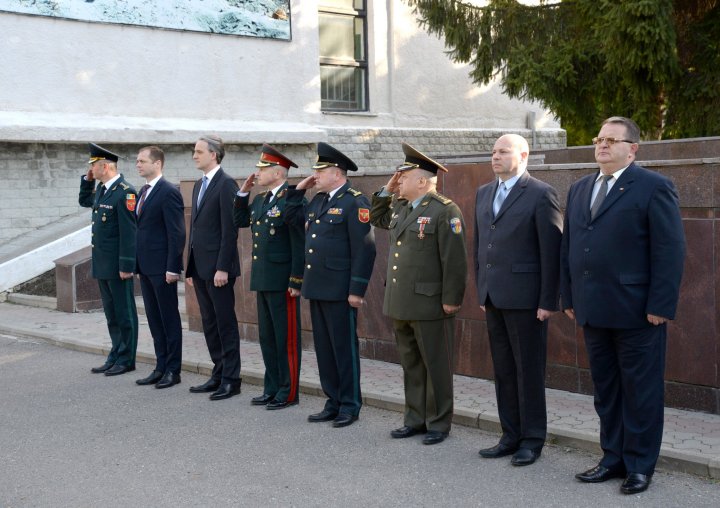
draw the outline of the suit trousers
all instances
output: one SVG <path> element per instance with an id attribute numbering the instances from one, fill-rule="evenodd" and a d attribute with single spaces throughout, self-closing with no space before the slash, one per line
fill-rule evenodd
<path id="1" fill-rule="evenodd" d="M 332 301 L 310 300 L 310 306 L 314 343 L 321 386 L 328 399 L 325 405 L 326 410 L 357 416 L 362 406 L 362 399 L 360 385 L 360 368 L 359 347 L 356 329 L 357 310 L 346 301 Z"/>
<path id="2" fill-rule="evenodd" d="M 495 379 L 495 389 L 502 432 L 501 443 L 513 447 L 524 447 L 539 452 L 543 448 L 547 431 L 547 418 L 545 388 L 545 381 L 547 346 L 547 321 L 537 320 L 537 309 L 500 309 L 494 306 L 488 297 L 486 304 L 486 318 Z"/>
<path id="3" fill-rule="evenodd" d="M 433 431 L 446 432 L 450 431 L 453 414 L 454 395 L 453 390 L 453 344 L 455 324 L 454 315 L 440 320 L 420 320 L 414 321 L 392 320 L 401 364 L 403 368 L 405 397 L 404 424 L 415 429 L 425 428 Z"/>
<path id="4" fill-rule="evenodd" d="M 216 287 L 212 280 L 207 281 L 194 276 L 192 279 L 200 310 L 204 334 L 209 353 L 214 366 L 211 376 L 213 380 L 224 384 L 229 383 L 236 386 L 240 384 L 240 373 L 241 361 L 240 357 L 238 324 L 235 312 L 235 299 L 234 288 L 235 278 L 229 278 L 227 284 L 221 287 Z"/>
<path id="5" fill-rule="evenodd" d="M 178 306 L 177 283 L 167 284 L 165 275 L 149 275 L 139 274 L 144 305 L 149 327 L 152 335 L 156 359 L 155 370 L 162 373 L 169 372 L 179 374 L 181 370 L 182 354 L 182 325 Z"/>
<path id="6" fill-rule="evenodd" d="M 300 297 L 290 297 L 287 291 L 257 291 L 257 300 L 259 341 L 265 366 L 264 387 L 264 394 L 274 396 L 275 400 L 281 401 L 296 402 L 299 396 L 299 379 L 301 355 Z"/>
<path id="7" fill-rule="evenodd" d="M 666 347 L 666 324 L 635 329 L 610 329 L 584 326 L 585 341 L 595 392 L 595 407 L 600 419 L 600 443 L 604 453 L 601 465 L 613 469 L 624 469 L 628 472 L 652 475 L 660 452 L 664 421 L 664 378 Z"/>
<path id="8" fill-rule="evenodd" d="M 135 367 L 136 354 L 138 337 L 138 322 L 137 311 L 134 298 L 134 285 L 132 277 L 124 280 L 118 279 L 98 279 L 102 302 L 112 346 L 106 361 L 110 364 L 116 364 L 124 366 Z"/>

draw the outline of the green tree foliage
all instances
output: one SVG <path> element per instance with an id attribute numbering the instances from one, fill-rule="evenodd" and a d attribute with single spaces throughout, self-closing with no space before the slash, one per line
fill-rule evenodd
<path id="1" fill-rule="evenodd" d="M 720 0 L 542 0 L 536 5 L 524 5 L 515 0 L 489 0 L 482 6 L 451 0 L 404 0 L 414 9 L 426 30 L 444 38 L 451 58 L 456 62 L 471 63 L 470 75 L 475 83 L 486 84 L 499 76 L 504 91 L 511 97 L 538 101 L 555 114 L 567 130 L 569 144 L 585 144 L 595 135 L 602 120 L 613 115 L 631 116 L 640 126 L 645 138 L 652 139 L 720 135 Z"/>

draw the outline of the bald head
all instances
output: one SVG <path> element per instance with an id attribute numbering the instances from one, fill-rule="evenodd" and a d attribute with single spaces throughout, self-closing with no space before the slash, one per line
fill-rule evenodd
<path id="1" fill-rule="evenodd" d="M 502 136 L 495 142 L 492 153 L 492 168 L 494 173 L 503 181 L 523 173 L 527 167 L 529 152 L 529 146 L 527 140 L 521 136 L 516 134 L 507 134 Z"/>

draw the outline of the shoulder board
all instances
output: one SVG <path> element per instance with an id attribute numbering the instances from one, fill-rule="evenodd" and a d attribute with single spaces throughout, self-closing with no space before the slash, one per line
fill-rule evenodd
<path id="1" fill-rule="evenodd" d="M 436 193 L 432 194 L 430 196 L 444 205 L 448 205 L 452 203 L 452 200 L 440 194 Z"/>
<path id="2" fill-rule="evenodd" d="M 122 182 L 120 182 L 120 186 L 121 186 L 123 190 L 128 190 L 130 187 L 126 183 Z"/>
<path id="3" fill-rule="evenodd" d="M 351 193 L 354 197 L 357 197 L 362 195 L 362 192 L 359 191 L 352 188 L 348 188 L 347 191 L 347 192 Z"/>

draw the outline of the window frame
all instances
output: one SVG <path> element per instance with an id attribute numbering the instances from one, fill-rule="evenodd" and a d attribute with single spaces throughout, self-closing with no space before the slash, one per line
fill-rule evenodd
<path id="1" fill-rule="evenodd" d="M 351 109 L 326 107 L 323 104 L 327 99 L 322 96 L 322 76 L 321 79 L 321 104 L 320 108 L 322 112 L 339 113 L 369 112 L 369 75 L 368 52 L 368 24 L 367 20 L 368 8 L 368 0 L 359 0 L 362 4 L 362 8 L 344 8 L 333 6 L 327 6 L 322 4 L 322 0 L 318 4 L 318 19 L 320 19 L 320 14 L 328 14 L 352 17 L 353 21 L 356 19 L 361 19 L 363 31 L 362 50 L 363 60 L 356 60 L 352 61 L 343 59 L 319 56 L 319 67 L 362 69 L 363 73 L 362 85 L 363 89 L 358 91 L 362 94 L 362 102 L 358 103 L 358 107 Z"/>

